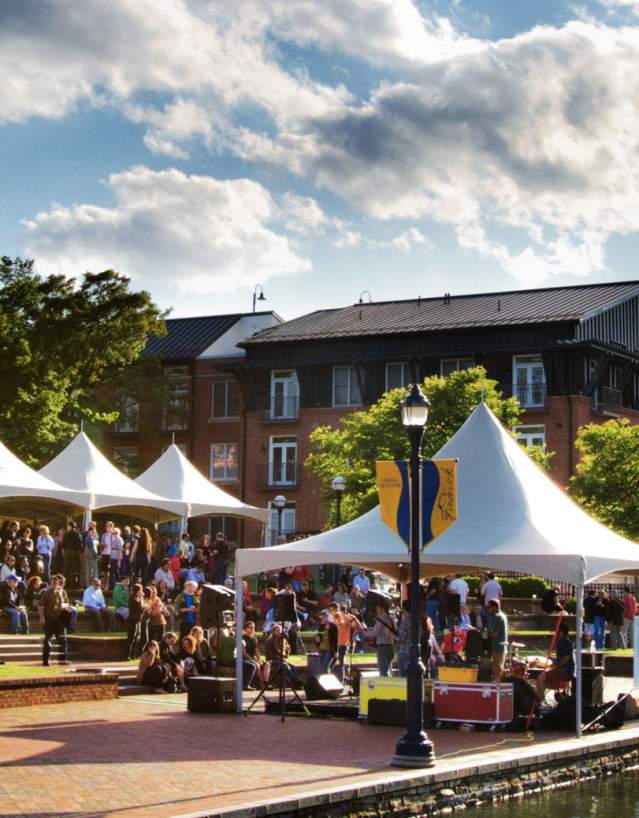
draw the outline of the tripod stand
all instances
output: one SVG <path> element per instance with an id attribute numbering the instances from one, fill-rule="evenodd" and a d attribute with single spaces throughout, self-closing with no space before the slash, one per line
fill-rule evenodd
<path id="1" fill-rule="evenodd" d="M 281 720 L 285 721 L 287 703 L 286 698 L 286 681 L 288 672 L 282 650 L 280 649 L 278 658 L 273 662 L 270 677 L 261 687 L 258 694 L 254 700 L 246 710 L 244 710 L 244 715 L 247 716 L 255 706 L 260 699 L 265 698 L 265 693 L 269 685 L 273 688 L 277 682 L 279 708 Z M 291 680 L 291 687 L 294 699 L 298 702 L 306 716 L 310 717 L 311 714 L 306 705 L 302 700 Z"/>

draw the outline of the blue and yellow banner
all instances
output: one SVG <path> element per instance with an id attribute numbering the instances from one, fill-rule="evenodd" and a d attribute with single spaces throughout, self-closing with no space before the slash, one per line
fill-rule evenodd
<path id="1" fill-rule="evenodd" d="M 456 460 L 422 461 L 421 510 L 422 534 L 420 546 L 423 548 L 443 533 L 457 518 Z M 376 461 L 376 470 L 381 519 L 410 548 L 410 481 L 407 461 Z"/>
<path id="2" fill-rule="evenodd" d="M 392 531 L 410 547 L 410 503 L 408 465 L 405 461 L 376 461 L 376 467 L 377 485 L 380 504 L 381 519 Z"/>
<path id="3" fill-rule="evenodd" d="M 457 520 L 457 503 L 456 474 L 457 460 L 451 460 L 424 461 L 422 468 L 422 547 L 425 547 L 450 527 Z"/>

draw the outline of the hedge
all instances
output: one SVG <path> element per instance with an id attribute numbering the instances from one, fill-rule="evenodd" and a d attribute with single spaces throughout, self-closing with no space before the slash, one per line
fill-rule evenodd
<path id="1" fill-rule="evenodd" d="M 523 576 L 518 578 L 512 578 L 506 577 L 498 579 L 503 591 L 505 597 L 522 598 L 530 598 L 534 595 L 540 598 L 546 590 L 552 586 L 541 577 L 535 576 Z M 476 595 L 480 582 L 480 576 L 470 575 L 462 577 L 469 584 L 469 592 L 471 596 Z"/>

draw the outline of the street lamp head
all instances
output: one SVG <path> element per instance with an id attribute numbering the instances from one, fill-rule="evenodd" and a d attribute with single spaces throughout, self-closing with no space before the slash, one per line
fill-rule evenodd
<path id="1" fill-rule="evenodd" d="M 344 491 L 346 487 L 346 481 L 344 477 L 340 476 L 337 476 L 333 478 L 331 485 L 333 490 L 340 493 Z"/>
<path id="2" fill-rule="evenodd" d="M 287 501 L 285 496 L 281 495 L 277 495 L 273 501 L 274 506 L 279 510 L 283 509 L 286 505 Z"/>
<path id="3" fill-rule="evenodd" d="M 427 422 L 430 403 L 421 390 L 418 384 L 414 383 L 410 393 L 401 404 L 402 420 L 403 425 L 407 427 L 417 427 L 424 428 Z"/>

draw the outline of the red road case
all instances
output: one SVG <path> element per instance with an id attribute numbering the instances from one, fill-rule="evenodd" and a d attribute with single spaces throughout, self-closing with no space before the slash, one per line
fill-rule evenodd
<path id="1" fill-rule="evenodd" d="M 513 719 L 513 684 L 434 682 L 433 721 L 457 722 L 496 725 L 509 724 Z"/>

